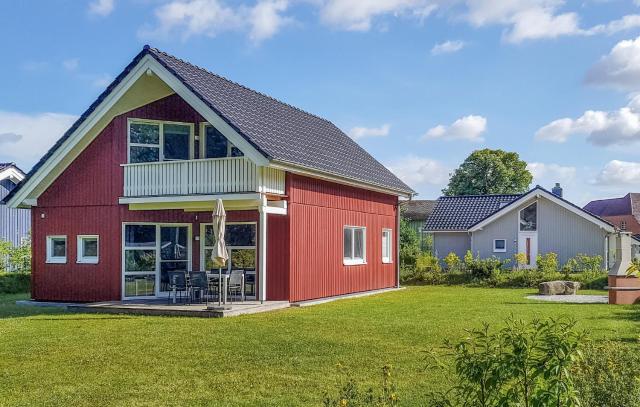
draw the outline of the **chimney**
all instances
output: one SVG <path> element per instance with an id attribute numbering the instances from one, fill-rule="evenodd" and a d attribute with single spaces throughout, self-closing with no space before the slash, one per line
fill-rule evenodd
<path id="1" fill-rule="evenodd" d="M 552 193 L 557 196 L 561 198 L 563 197 L 563 190 L 559 183 L 555 183 L 555 185 L 552 190 Z"/>

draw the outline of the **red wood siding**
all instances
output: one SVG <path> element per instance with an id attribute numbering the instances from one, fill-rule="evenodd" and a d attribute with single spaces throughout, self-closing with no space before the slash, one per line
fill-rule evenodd
<path id="1" fill-rule="evenodd" d="M 289 274 L 289 251 L 290 247 L 289 228 L 289 216 L 275 215 L 267 215 L 267 285 L 267 300 L 290 300 Z"/>
<path id="2" fill-rule="evenodd" d="M 394 241 L 396 237 L 397 197 L 301 176 L 287 174 L 287 193 L 289 197 L 290 243 L 290 301 L 297 301 L 390 287 L 396 285 L 396 270 L 395 263 L 397 256 L 395 245 L 393 247 L 393 262 L 389 264 L 382 264 L 382 228 L 392 229 Z M 366 250 L 367 264 L 348 266 L 343 265 L 343 229 L 345 225 L 362 226 L 366 227 Z"/>

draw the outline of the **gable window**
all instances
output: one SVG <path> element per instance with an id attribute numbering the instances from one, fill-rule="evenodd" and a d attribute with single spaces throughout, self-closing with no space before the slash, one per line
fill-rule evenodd
<path id="1" fill-rule="evenodd" d="M 493 252 L 499 253 L 502 252 L 506 252 L 506 239 L 496 239 L 494 240 L 493 241 Z"/>
<path id="2" fill-rule="evenodd" d="M 520 211 L 519 216 L 519 231 L 537 231 L 537 203 L 535 202 Z"/>
<path id="3" fill-rule="evenodd" d="M 186 123 L 177 123 L 131 120 L 129 123 L 129 163 L 139 163 L 178 160 L 187 160 L 191 157 L 193 125 Z"/>
<path id="4" fill-rule="evenodd" d="M 77 262 L 80 263 L 97 264 L 99 260 L 99 235 L 79 235 L 77 238 Z"/>
<path id="5" fill-rule="evenodd" d="M 366 228 L 353 226 L 345 226 L 343 232 L 343 263 L 346 265 L 365 264 L 366 260 Z"/>
<path id="6" fill-rule="evenodd" d="M 67 236 L 47 236 L 46 241 L 46 263 L 67 263 Z"/>
<path id="7" fill-rule="evenodd" d="M 230 142 L 227 139 L 220 131 L 210 124 L 206 124 L 202 127 L 204 128 L 203 158 L 215 158 L 236 157 L 240 157 L 244 155 L 241 151 Z"/>
<path id="8" fill-rule="evenodd" d="M 382 263 L 392 263 L 392 233 L 391 229 L 382 229 Z"/>

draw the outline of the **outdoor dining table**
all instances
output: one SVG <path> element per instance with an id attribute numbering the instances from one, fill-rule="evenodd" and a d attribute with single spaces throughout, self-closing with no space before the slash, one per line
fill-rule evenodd
<path id="1" fill-rule="evenodd" d="M 228 282 L 230 275 L 226 273 L 222 273 L 221 276 L 223 280 L 221 285 L 219 281 L 220 273 L 216 272 L 207 272 L 207 277 L 210 286 L 213 283 L 218 285 L 221 290 L 218 291 L 218 299 L 220 300 L 221 291 L 224 293 L 222 299 L 223 304 L 227 303 Z"/>

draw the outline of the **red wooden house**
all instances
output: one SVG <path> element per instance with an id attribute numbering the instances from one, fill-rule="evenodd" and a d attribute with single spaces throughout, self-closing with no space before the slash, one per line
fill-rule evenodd
<path id="1" fill-rule="evenodd" d="M 398 199 L 414 192 L 330 122 L 235 83 L 155 49 L 146 46 L 29 173 L 26 178 L 5 200 L 11 207 L 32 208 L 33 271 L 32 276 L 32 297 L 37 300 L 85 302 L 166 296 L 165 274 L 172 270 L 202 270 L 210 268 L 211 214 L 216 200 L 221 197 L 227 211 L 227 243 L 230 253 L 229 267 L 255 271 L 255 296 L 261 300 L 285 300 L 293 302 L 390 287 L 398 285 Z"/>

